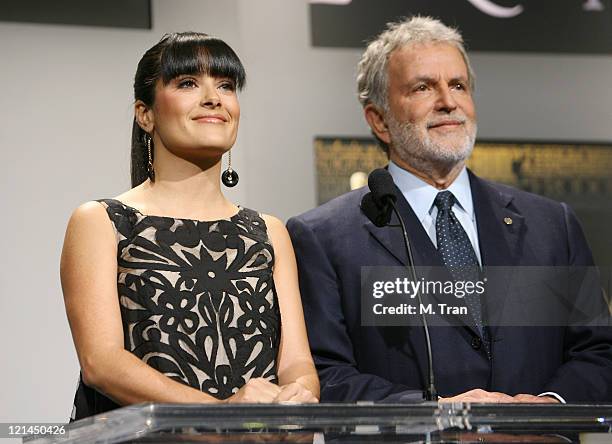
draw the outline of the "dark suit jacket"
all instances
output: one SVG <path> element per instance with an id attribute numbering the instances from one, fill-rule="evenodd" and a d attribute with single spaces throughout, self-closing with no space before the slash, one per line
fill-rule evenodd
<path id="1" fill-rule="evenodd" d="M 387 227 L 377 228 L 360 211 L 360 202 L 367 189 L 363 188 L 344 195 L 306 213 L 289 220 L 287 225 L 297 256 L 301 292 L 310 344 L 321 381 L 321 401 L 391 400 L 406 390 L 421 390 L 426 386 L 427 358 L 423 327 L 370 327 L 361 325 L 360 308 L 360 266 L 400 266 L 407 263 L 400 229 Z M 612 401 L 612 336 L 610 327 L 520 327 L 502 326 L 491 329 L 490 358 L 472 329 L 464 325 L 431 328 L 436 385 L 440 396 L 451 396 L 476 388 L 510 394 L 556 392 L 569 402 L 592 401 Z M 546 266 L 593 265 L 592 255 L 576 217 L 567 205 L 509 187 L 483 180 L 470 173 L 482 260 L 484 266 Z M 397 189 L 399 211 L 406 223 L 416 265 L 442 265 L 442 259 L 409 205 Z M 487 290 L 486 303 L 491 310 L 500 305 L 508 295 L 500 287 Z M 512 218 L 512 224 L 504 223 L 504 218 Z"/>

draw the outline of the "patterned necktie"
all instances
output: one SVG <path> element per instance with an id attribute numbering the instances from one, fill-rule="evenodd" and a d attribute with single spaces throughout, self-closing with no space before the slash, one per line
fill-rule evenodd
<path id="1" fill-rule="evenodd" d="M 444 191 L 437 194 L 434 203 L 438 209 L 436 220 L 436 229 L 437 247 L 442 256 L 444 263 L 455 281 L 471 281 L 476 282 L 479 278 L 479 263 L 469 238 L 460 223 L 451 209 L 456 202 L 455 196 L 449 191 Z M 474 292 L 469 294 L 465 294 L 465 303 L 473 319 L 479 335 L 483 336 L 483 326 L 480 297 Z"/>

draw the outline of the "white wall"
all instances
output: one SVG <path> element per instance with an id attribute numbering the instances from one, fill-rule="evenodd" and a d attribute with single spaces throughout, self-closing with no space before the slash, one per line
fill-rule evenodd
<path id="1" fill-rule="evenodd" d="M 0 333 L 4 341 L 0 370 L 0 421 L 63 421 L 68 417 L 79 370 L 64 313 L 58 274 L 58 263 L 66 222 L 73 208 L 87 200 L 117 195 L 128 187 L 129 144 L 133 76 L 139 57 L 167 31 L 201 30 L 219 36 L 235 48 L 248 70 L 247 90 L 241 95 L 242 115 L 241 129 L 233 159 L 242 182 L 230 195 L 236 202 L 285 218 L 315 206 L 314 161 L 312 143 L 316 135 L 369 135 L 354 94 L 354 69 L 360 54 L 358 50 L 312 49 L 309 43 L 309 15 L 306 0 L 153 0 L 154 29 L 149 31 L 0 23 L 0 148 L 4 165 L 0 190 L 3 265 L 0 269 Z M 477 75 L 477 102 L 481 137 L 500 139 L 560 139 L 612 141 L 612 87 L 612 57 L 473 54 L 473 62 Z"/>

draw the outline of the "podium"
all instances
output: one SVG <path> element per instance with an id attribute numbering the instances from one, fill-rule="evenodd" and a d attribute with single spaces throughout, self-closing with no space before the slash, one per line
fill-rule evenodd
<path id="1" fill-rule="evenodd" d="M 543 443 L 612 443 L 612 405 L 504 404 L 441 404 L 426 402 L 418 404 L 379 404 L 369 403 L 347 404 L 270 404 L 240 405 L 164 404 L 152 403 L 129 406 L 78 421 L 67 426 L 67 435 L 24 438 L 24 442 L 40 444 L 45 443 L 227 443 L 364 443 L 401 442 L 450 443 L 479 442 L 512 443 L 518 442 Z"/>

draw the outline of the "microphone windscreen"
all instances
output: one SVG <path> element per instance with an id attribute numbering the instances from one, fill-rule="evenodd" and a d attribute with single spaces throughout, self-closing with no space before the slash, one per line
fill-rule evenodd
<path id="1" fill-rule="evenodd" d="M 391 216 L 391 209 L 388 205 L 382 207 L 378 206 L 373 197 L 371 192 L 364 195 L 362 199 L 360 207 L 362 211 L 366 216 L 374 225 L 378 227 L 382 227 L 388 224 L 390 220 Z"/>
<path id="2" fill-rule="evenodd" d="M 368 185 L 373 195 L 375 202 L 379 205 L 387 199 L 391 199 L 395 202 L 397 198 L 395 185 L 392 177 L 386 169 L 380 168 L 372 171 L 368 178 Z"/>

